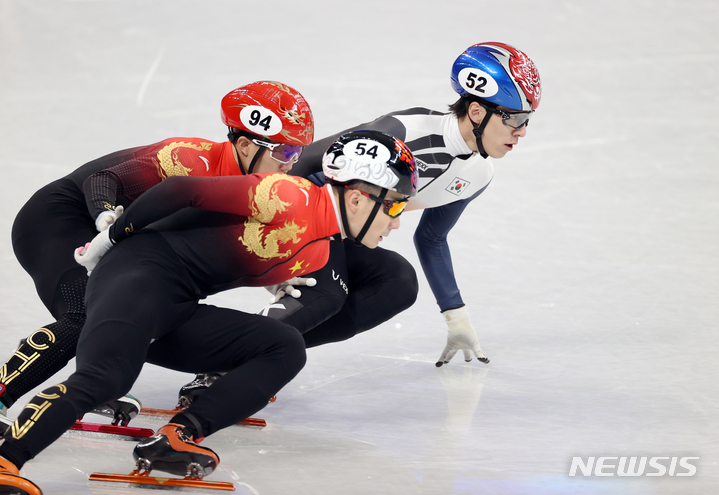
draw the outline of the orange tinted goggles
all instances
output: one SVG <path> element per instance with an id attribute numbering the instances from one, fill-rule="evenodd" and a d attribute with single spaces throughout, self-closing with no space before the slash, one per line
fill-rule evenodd
<path id="1" fill-rule="evenodd" d="M 382 204 L 384 212 L 391 217 L 394 218 L 398 217 L 405 209 L 408 203 L 409 198 L 404 198 L 400 200 L 383 199 L 360 190 L 348 186 L 344 186 L 348 189 L 357 190 L 363 195 L 376 202 Z"/>

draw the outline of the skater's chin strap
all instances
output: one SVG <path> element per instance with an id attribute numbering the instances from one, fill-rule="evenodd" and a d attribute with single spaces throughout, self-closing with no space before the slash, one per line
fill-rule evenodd
<path id="1" fill-rule="evenodd" d="M 262 154 L 265 150 L 265 148 L 261 146 L 259 146 L 257 151 L 254 156 L 250 164 L 248 169 L 247 174 L 252 174 L 255 166 L 259 160 Z"/>
<path id="2" fill-rule="evenodd" d="M 259 160 L 262 154 L 265 150 L 265 148 L 259 145 L 257 151 L 253 157 L 247 171 L 243 170 L 242 162 L 240 158 L 239 153 L 233 144 L 233 153 L 234 153 L 238 163 L 238 166 L 242 175 L 248 175 L 253 173 L 255 166 Z"/>
<path id="3" fill-rule="evenodd" d="M 356 239 L 353 238 L 349 229 L 349 225 L 347 217 L 345 202 L 345 188 L 341 185 L 336 187 L 339 191 L 339 205 L 342 223 L 344 232 L 346 237 L 353 240 L 357 243 Z"/>
<path id="4" fill-rule="evenodd" d="M 361 245 L 361 242 L 372 223 L 379 209 L 383 204 L 379 202 L 375 202 L 372 210 L 362 229 L 356 238 L 352 236 L 350 230 L 346 212 L 346 208 L 344 198 L 346 188 L 344 186 L 340 186 L 340 211 L 344 230 L 346 237 L 353 240 L 357 245 Z M 384 199 L 389 189 L 383 188 L 379 197 Z"/>
<path id="5" fill-rule="evenodd" d="M 478 150 L 481 156 L 486 159 L 488 155 L 484 149 L 482 141 L 482 135 L 485 128 L 488 122 L 492 115 L 492 113 L 485 107 L 486 112 L 485 116 L 480 124 L 476 123 L 469 118 L 473 126 L 473 133 L 476 139 Z"/>

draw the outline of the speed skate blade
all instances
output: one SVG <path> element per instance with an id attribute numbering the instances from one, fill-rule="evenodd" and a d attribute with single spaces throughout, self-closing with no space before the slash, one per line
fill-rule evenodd
<path id="1" fill-rule="evenodd" d="M 183 410 L 182 408 L 176 408 L 171 410 L 147 408 L 142 408 L 139 414 L 143 416 L 155 417 L 163 419 L 172 417 Z M 265 427 L 267 424 L 264 419 L 252 418 L 248 418 L 237 423 L 237 425 L 250 426 Z"/>
<path id="2" fill-rule="evenodd" d="M 128 475 L 101 473 L 94 473 L 90 475 L 89 481 L 104 483 L 120 483 L 136 485 L 143 485 L 149 488 L 156 488 L 179 489 L 183 488 L 206 489 L 233 491 L 235 490 L 233 483 L 225 482 L 206 481 L 201 479 L 185 478 L 171 478 L 155 477 L 142 474 L 138 474 L 134 471 Z"/>
<path id="3" fill-rule="evenodd" d="M 102 437 L 112 437 L 125 440 L 138 441 L 152 436 L 156 433 L 152 429 L 110 425 L 90 423 L 76 421 L 69 431 L 78 432 L 75 434 Z"/>

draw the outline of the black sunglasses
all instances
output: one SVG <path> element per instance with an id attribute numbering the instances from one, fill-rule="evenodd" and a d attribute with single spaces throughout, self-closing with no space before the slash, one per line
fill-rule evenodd
<path id="1" fill-rule="evenodd" d="M 523 126 L 528 125 L 530 118 L 534 112 L 534 110 L 527 112 L 507 112 L 490 106 L 482 105 L 489 112 L 499 115 L 502 120 L 503 124 L 516 129 L 521 129 Z"/>

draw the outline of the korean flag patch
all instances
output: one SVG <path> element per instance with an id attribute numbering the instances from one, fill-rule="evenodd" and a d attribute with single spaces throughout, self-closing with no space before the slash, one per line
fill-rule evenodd
<path id="1" fill-rule="evenodd" d="M 455 178 L 451 183 L 445 190 L 457 196 L 461 195 L 470 183 L 463 179 L 459 178 Z"/>

